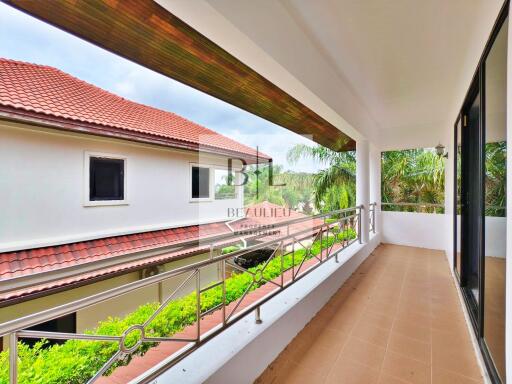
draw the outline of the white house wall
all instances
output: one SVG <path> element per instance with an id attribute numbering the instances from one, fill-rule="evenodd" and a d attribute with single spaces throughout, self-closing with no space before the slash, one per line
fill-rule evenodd
<path id="1" fill-rule="evenodd" d="M 190 201 L 190 163 L 200 162 L 194 153 L 85 135 L 61 133 L 50 129 L 25 129 L 31 127 L 0 120 L 0 251 L 50 245 L 136 232 L 218 221 L 226 219 L 230 208 L 243 206 L 243 191 L 240 187 L 237 199 L 219 200 L 199 203 Z M 84 158 L 86 151 L 123 156 L 127 158 L 126 172 L 127 186 L 126 192 L 128 205 L 85 207 L 84 202 L 85 187 Z M 200 161 L 213 165 L 227 166 L 227 158 L 200 155 Z"/>

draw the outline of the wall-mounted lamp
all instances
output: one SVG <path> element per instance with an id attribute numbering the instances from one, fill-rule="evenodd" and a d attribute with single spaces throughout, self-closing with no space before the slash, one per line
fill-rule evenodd
<path id="1" fill-rule="evenodd" d="M 441 144 L 440 143 L 435 147 L 436 153 L 439 157 L 449 158 L 448 157 L 448 152 L 445 152 L 445 147 Z"/>

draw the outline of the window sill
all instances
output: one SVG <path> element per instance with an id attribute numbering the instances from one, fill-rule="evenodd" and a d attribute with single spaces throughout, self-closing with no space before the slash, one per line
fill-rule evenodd
<path id="1" fill-rule="evenodd" d="M 83 203 L 84 208 L 85 207 L 106 206 L 125 206 L 130 204 L 127 200 L 118 200 L 120 201 L 114 200 L 106 200 L 104 201 L 87 201 Z"/>
<path id="2" fill-rule="evenodd" d="M 189 200 L 189 203 L 195 203 L 208 202 L 212 202 L 215 200 L 211 198 L 199 198 L 195 199 L 193 198 Z"/>

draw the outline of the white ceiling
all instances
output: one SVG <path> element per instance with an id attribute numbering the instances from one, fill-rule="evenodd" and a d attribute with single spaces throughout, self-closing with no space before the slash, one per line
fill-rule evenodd
<path id="1" fill-rule="evenodd" d="M 449 137 L 453 123 L 482 51 L 502 4 L 501 0 L 221 0 L 205 0 L 200 8 L 195 2 L 195 12 L 203 11 L 202 23 L 196 23 L 197 28 L 233 54 L 248 40 L 234 39 L 232 29 L 229 37 L 207 30 L 211 27 L 218 29 L 222 23 L 228 23 L 259 49 L 258 56 L 266 55 L 288 72 L 360 134 L 368 138 L 382 149 L 424 146 L 433 146 Z M 194 15 L 183 11 L 183 2 L 160 0 L 169 8 L 194 26 Z M 258 71 L 259 62 L 248 54 L 237 56 Z M 278 73 L 270 70 L 262 74 L 278 82 L 272 75 Z M 308 100 L 299 94 L 291 93 L 302 101 Z M 315 110 L 328 118 L 320 109 Z M 215 23 L 210 22 L 215 15 Z"/>

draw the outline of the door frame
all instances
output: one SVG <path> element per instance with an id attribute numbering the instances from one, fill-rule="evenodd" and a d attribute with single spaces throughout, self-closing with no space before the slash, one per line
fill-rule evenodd
<path id="1" fill-rule="evenodd" d="M 509 15 L 510 0 L 505 0 L 487 41 L 472 79 L 471 84 L 467 92 L 454 125 L 454 172 L 453 183 L 454 199 L 453 216 L 454 220 L 453 225 L 454 242 L 453 247 L 453 271 L 458 280 L 460 289 L 470 316 L 473 329 L 488 372 L 492 382 L 498 384 L 502 382 L 494 364 L 489 350 L 486 344 L 484 336 L 485 283 L 485 222 L 484 218 L 485 212 L 485 200 L 483 194 L 485 190 L 485 162 L 483 161 L 485 140 L 485 114 L 486 110 L 485 99 L 485 62 L 501 28 Z M 478 250 L 479 254 L 479 305 L 478 318 L 475 317 L 471 310 L 467 291 L 464 287 L 466 283 L 465 278 L 465 269 L 463 259 L 463 254 L 461 254 L 461 275 L 457 270 L 457 212 L 457 138 L 458 130 L 457 125 L 461 120 L 461 129 L 463 129 L 463 117 L 468 105 L 475 93 L 476 86 L 476 92 L 480 91 L 480 141 L 479 150 L 481 182 L 480 204 L 482 214 L 480 218 L 479 235 L 479 245 Z M 461 231 L 461 253 L 462 251 L 462 229 Z"/>
<path id="2" fill-rule="evenodd" d="M 478 152 L 471 154 L 476 156 L 475 162 L 479 164 L 475 169 L 471 168 L 474 172 L 478 172 L 475 176 L 479 183 L 475 195 L 470 203 L 466 201 L 466 205 L 471 204 L 479 207 L 476 217 L 469 218 L 476 222 L 476 228 L 475 232 L 470 234 L 476 236 L 476 254 L 478 274 L 478 303 L 474 298 L 467 285 L 468 281 L 466 273 L 470 270 L 466 264 L 471 261 L 467 258 L 467 251 L 470 246 L 467 242 L 468 238 L 465 232 L 463 217 L 464 209 L 464 203 L 461 212 L 461 229 L 460 233 L 461 241 L 461 275 L 459 281 L 460 286 L 475 333 L 479 340 L 483 335 L 484 299 L 485 295 L 484 290 L 484 278 L 485 274 L 483 245 L 484 235 L 484 230 L 482 216 L 484 204 L 483 188 L 485 181 L 483 170 L 484 164 L 483 158 L 484 154 L 483 152 L 484 112 L 485 110 L 483 101 L 485 96 L 483 89 L 482 67 L 479 67 L 478 76 L 473 80 L 460 113 L 461 118 L 464 123 L 469 111 L 476 97 L 480 98 L 479 105 L 478 130 L 473 133 L 477 142 Z M 467 142 L 467 137 L 461 133 L 461 152 L 471 152 L 466 148 Z M 461 179 L 468 177 L 468 167 L 462 166 L 462 170 Z M 462 183 L 461 189 L 463 197 L 467 192 L 465 189 L 465 183 Z M 461 129 L 470 128 L 463 123 Z M 457 193 L 456 186 L 455 187 L 455 193 Z M 457 152 L 455 155 L 457 161 Z M 467 220 L 467 215 L 464 215 Z"/>

